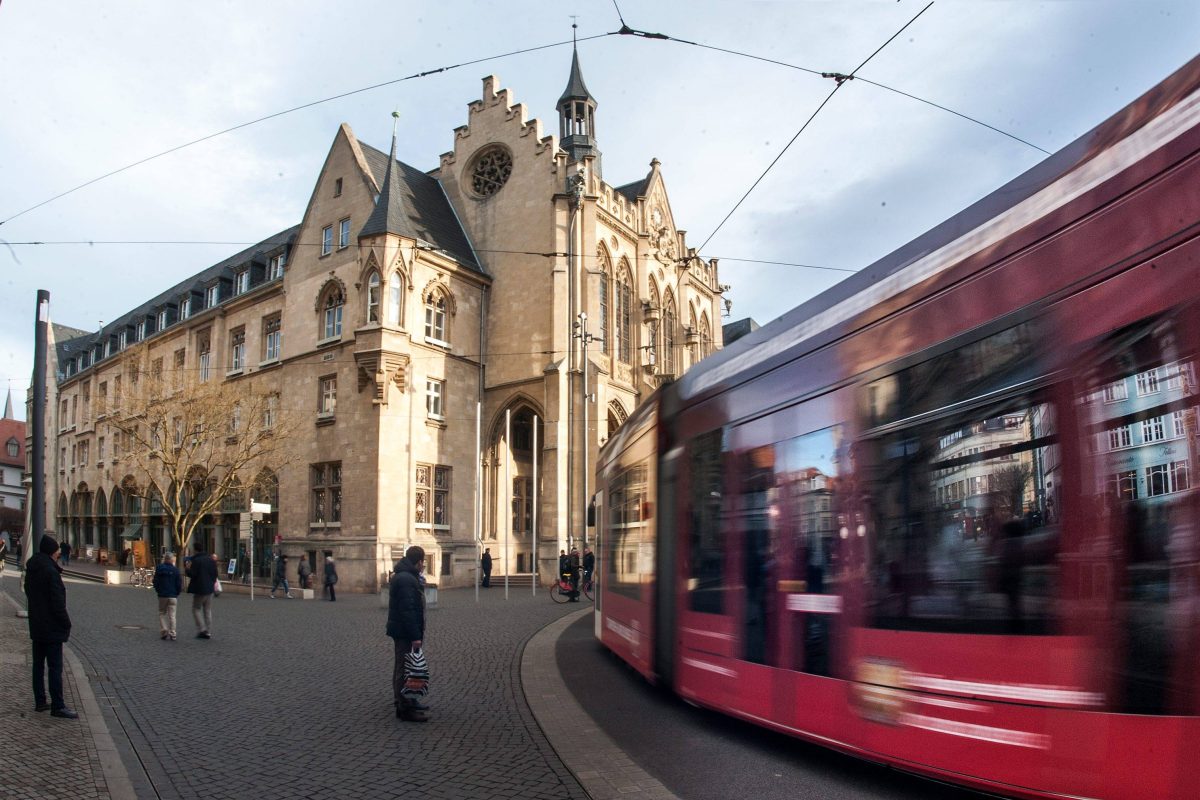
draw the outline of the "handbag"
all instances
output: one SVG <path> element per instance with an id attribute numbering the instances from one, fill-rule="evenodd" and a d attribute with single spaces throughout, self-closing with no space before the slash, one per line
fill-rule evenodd
<path id="1" fill-rule="evenodd" d="M 222 588 L 221 583 L 219 579 L 214 579 L 214 585 L 213 590 L 214 596 L 218 596 L 222 593 Z"/>
<path id="2" fill-rule="evenodd" d="M 401 692 L 404 697 L 414 701 L 428 694 L 429 686 L 429 671 L 427 662 L 422 648 L 406 653 L 404 657 L 404 684 Z"/>

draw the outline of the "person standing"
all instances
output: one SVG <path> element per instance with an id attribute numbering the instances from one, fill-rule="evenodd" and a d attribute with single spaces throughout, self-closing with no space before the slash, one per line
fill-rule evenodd
<path id="1" fill-rule="evenodd" d="M 389 609 L 386 633 L 394 641 L 394 663 L 392 681 L 394 706 L 397 717 L 409 721 L 428 721 L 428 707 L 404 696 L 403 692 L 405 681 L 405 656 L 422 648 L 425 630 L 425 598 L 420 579 L 420 572 L 425 559 L 425 551 L 419 546 L 414 545 L 407 549 L 403 558 L 397 561 L 389 586 Z"/>
<path id="2" fill-rule="evenodd" d="M 60 547 L 60 565 L 64 567 L 68 566 L 70 557 L 72 550 L 69 540 L 64 539 Z"/>
<path id="3" fill-rule="evenodd" d="M 177 635 L 176 625 L 178 598 L 182 591 L 182 576 L 175 564 L 175 555 L 169 552 L 164 554 L 162 563 L 156 568 L 152 583 L 158 597 L 159 605 L 160 639 L 176 641 Z"/>
<path id="4" fill-rule="evenodd" d="M 307 557 L 303 553 L 298 558 L 299 563 L 298 568 L 299 587 L 302 589 L 307 589 L 311 588 L 310 583 L 310 578 L 312 570 Z"/>
<path id="5" fill-rule="evenodd" d="M 274 599 L 276 590 L 282 585 L 284 591 L 287 598 L 291 599 L 292 596 L 286 575 L 286 556 L 279 552 L 276 557 L 274 567 L 272 588 L 269 595 L 271 599 Z"/>
<path id="6" fill-rule="evenodd" d="M 62 568 L 56 560 L 60 552 L 58 541 L 44 534 L 39 543 L 39 551 L 26 562 L 25 590 L 27 598 L 28 622 L 32 648 L 32 680 L 36 712 L 50 710 L 51 716 L 75 720 L 78 714 L 66 706 L 63 691 L 63 645 L 70 638 L 71 622 L 66 605 L 66 591 L 61 576 Z M 46 681 L 48 677 L 50 703 L 46 698 Z"/>
<path id="7" fill-rule="evenodd" d="M 198 632 L 196 638 L 211 639 L 212 612 L 211 606 L 217 575 L 216 563 L 213 558 L 206 557 L 204 543 L 197 542 L 193 544 L 194 554 L 187 572 L 189 578 L 188 593 L 193 595 L 193 615 Z"/>
<path id="8" fill-rule="evenodd" d="M 569 602 L 579 602 L 580 560 L 578 549 L 573 546 L 567 560 L 567 566 L 568 578 L 571 588 Z"/>
<path id="9" fill-rule="evenodd" d="M 336 601 L 335 586 L 338 580 L 338 576 L 334 560 L 332 556 L 326 556 L 324 567 L 324 587 L 330 601 Z"/>
<path id="10" fill-rule="evenodd" d="M 492 557 L 490 553 L 490 548 L 486 548 L 481 559 L 482 577 L 482 581 L 481 585 L 485 588 L 490 588 L 490 580 L 492 569 Z"/>
<path id="11" fill-rule="evenodd" d="M 582 561 L 583 573 L 585 583 L 589 583 L 592 579 L 595 566 L 595 556 L 589 545 L 585 545 L 583 557 Z"/>

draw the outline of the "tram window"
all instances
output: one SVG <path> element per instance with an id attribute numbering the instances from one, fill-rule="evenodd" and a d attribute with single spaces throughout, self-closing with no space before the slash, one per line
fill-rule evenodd
<path id="1" fill-rule="evenodd" d="M 652 522 L 649 491 L 648 462 L 639 462 L 619 473 L 609 484 L 606 547 L 606 590 L 640 600 L 641 577 L 653 572 L 653 532 L 647 528 Z"/>
<path id="2" fill-rule="evenodd" d="M 1196 713 L 1186 700 L 1194 691 L 1186 647 L 1200 602 L 1200 588 L 1193 577 L 1200 555 L 1191 486 L 1198 480 L 1194 455 L 1198 421 L 1194 355 L 1184 348 L 1171 318 L 1151 319 L 1111 335 L 1086 360 L 1085 374 L 1075 400 L 1082 423 L 1090 435 L 1090 469 L 1085 471 L 1080 491 L 1086 505 L 1097 517 L 1090 527 L 1107 542 L 1104 556 L 1113 558 L 1117 577 L 1115 616 L 1118 634 L 1114 643 L 1115 708 L 1128 713 L 1155 714 Z"/>
<path id="3" fill-rule="evenodd" d="M 1055 631 L 1058 577 L 1059 528 L 1048 488 L 1060 482 L 1060 457 L 1053 406 L 1040 397 L 1023 396 L 893 432 L 863 442 L 871 465 L 874 535 L 870 543 L 869 616 L 874 628 L 972 633 L 1048 634 Z"/>
<path id="4" fill-rule="evenodd" d="M 775 560 L 778 548 L 775 538 L 779 529 L 774 523 L 779 511 L 776 484 L 777 463 L 775 445 L 765 445 L 738 454 L 738 467 L 735 472 L 735 490 L 726 522 L 740 531 L 742 540 L 743 584 L 743 611 L 742 628 L 743 657 L 750 662 L 767 664 L 768 638 L 777 639 L 777 623 L 774 618 L 780 612 L 774 601 L 775 593 L 770 588 L 778 570 Z"/>
<path id="5" fill-rule="evenodd" d="M 722 431 L 714 431 L 694 438 L 689 449 L 689 467 L 691 480 L 688 508 L 689 522 L 688 583 L 690 609 L 699 612 L 718 614 L 723 612 L 722 586 L 725 555 L 721 534 L 722 482 L 721 464 L 723 436 Z"/>

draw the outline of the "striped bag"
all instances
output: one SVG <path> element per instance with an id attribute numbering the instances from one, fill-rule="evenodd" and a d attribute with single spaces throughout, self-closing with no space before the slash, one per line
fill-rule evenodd
<path id="1" fill-rule="evenodd" d="M 404 684 L 402 690 L 402 695 L 409 700 L 416 701 L 428 694 L 429 686 L 429 671 L 427 662 L 422 649 L 417 649 L 404 655 Z"/>

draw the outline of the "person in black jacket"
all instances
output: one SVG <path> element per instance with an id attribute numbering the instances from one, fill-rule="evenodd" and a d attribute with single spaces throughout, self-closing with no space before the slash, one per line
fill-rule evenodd
<path id="1" fill-rule="evenodd" d="M 193 595 L 193 615 L 198 632 L 196 638 L 211 639 L 212 614 L 211 605 L 217 578 L 216 560 L 206 555 L 203 543 L 197 541 L 194 545 L 194 554 L 186 573 L 190 579 L 187 592 Z"/>
<path id="2" fill-rule="evenodd" d="M 428 719 L 428 708 L 404 697 L 402 692 L 405 680 L 404 658 L 407 653 L 421 649 L 425 631 L 425 598 L 419 575 L 425 559 L 424 549 L 414 545 L 407 549 L 403 558 L 396 562 L 395 569 L 389 585 L 389 611 L 386 632 L 394 641 L 393 696 L 396 716 L 411 721 L 424 721 Z"/>
<path id="3" fill-rule="evenodd" d="M 490 581 L 492 569 L 492 557 L 490 553 L 490 548 L 486 548 L 481 558 L 482 578 L 481 586 L 485 588 L 490 588 Z"/>
<path id="4" fill-rule="evenodd" d="M 326 560 L 324 566 L 324 583 L 325 591 L 328 595 L 330 601 L 336 601 L 336 595 L 335 586 L 338 581 L 338 576 L 335 563 L 332 556 L 326 556 Z"/>
<path id="5" fill-rule="evenodd" d="M 55 561 L 60 549 L 57 541 L 48 535 L 43 535 L 39 544 L 39 551 L 26 562 L 25 590 L 27 598 L 28 619 L 33 659 L 32 673 L 36 711 L 50 710 L 52 717 L 75 719 L 79 716 L 65 705 L 62 676 L 63 662 L 63 645 L 70 638 L 71 622 L 66 605 L 66 589 L 61 577 L 62 567 Z M 46 703 L 45 675 L 48 671 L 50 702 Z"/>

